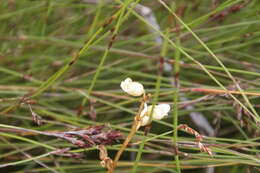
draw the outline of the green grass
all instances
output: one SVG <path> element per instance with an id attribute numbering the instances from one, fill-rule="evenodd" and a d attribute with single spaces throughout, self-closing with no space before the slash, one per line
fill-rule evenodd
<path id="1" fill-rule="evenodd" d="M 76 172 L 106 172 L 106 169 L 101 167 L 97 147 L 81 149 L 63 140 L 41 134 L 28 134 L 14 131 L 20 128 L 18 127 L 46 132 L 68 131 L 74 128 L 84 128 L 94 125 L 105 124 L 112 129 L 119 130 L 125 138 L 129 133 L 139 106 L 139 98 L 129 96 L 120 89 L 120 82 L 128 77 L 143 84 L 147 93 L 151 94 L 150 104 L 167 103 L 171 104 L 171 111 L 167 117 L 160 121 L 153 121 L 150 131 L 145 137 L 143 127 L 138 131 L 122 155 L 115 172 L 203 172 L 206 166 L 214 167 L 216 172 L 256 172 L 260 170 L 259 145 L 260 120 L 259 113 L 260 59 L 259 37 L 260 17 L 259 12 L 260 2 L 256 0 L 221 0 L 214 9 L 211 1 L 202 0 L 198 1 L 140 0 L 117 0 L 112 2 L 88 3 L 79 0 L 51 0 L 41 1 L 21 0 L 17 1 L 7 0 L 0 4 L 0 118 L 0 150 L 0 170 L 7 172 Z M 195 137 L 182 131 L 176 131 L 179 124 L 185 124 L 203 134 L 202 130 L 189 117 L 190 112 L 199 112 L 206 118 L 216 132 L 215 136 L 205 136 L 203 141 L 214 153 L 212 157 L 196 148 Z M 160 27 L 156 27 L 133 8 L 138 4 L 145 5 L 152 10 Z M 52 153 L 55 149 L 69 147 L 73 153 L 79 153 L 83 156 L 81 160 L 70 157 L 58 156 Z M 28 104 L 21 101 L 27 97 L 34 102 L 31 106 L 33 111 L 42 118 L 43 124 L 38 127 L 33 121 Z M 115 145 L 107 146 L 109 156 L 113 159 L 115 154 L 121 148 L 122 140 Z M 95 101 L 94 108 L 97 115 L 96 120 L 92 120 L 88 114 L 90 110 L 90 99 Z M 170 71 L 160 69 L 160 56 L 171 65 Z M 179 73 L 178 85 L 173 85 L 172 81 L 176 78 Z M 236 12 L 234 8 L 241 4 L 245 5 Z M 222 93 L 206 92 L 210 88 Z M 186 110 L 187 104 L 193 106 L 192 110 Z M 158 37 L 162 38 L 162 44 L 155 41 Z M 188 90 L 192 88 L 197 88 L 204 92 Z M 80 107 L 83 107 L 82 114 L 77 116 Z M 187 97 L 188 102 L 181 101 L 181 97 Z M 180 152 L 177 156 L 175 150 L 177 145 Z M 211 17 L 220 13 L 224 15 L 221 17 Z M 227 91 L 237 91 L 241 94 L 235 94 Z M 208 99 L 201 99 L 208 95 Z M 29 153 L 30 157 L 24 155 Z"/>

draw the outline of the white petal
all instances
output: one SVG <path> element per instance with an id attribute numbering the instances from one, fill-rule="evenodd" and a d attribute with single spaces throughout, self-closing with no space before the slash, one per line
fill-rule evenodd
<path id="1" fill-rule="evenodd" d="M 156 107 L 161 110 L 161 112 L 165 115 L 167 115 L 170 110 L 170 105 L 168 104 L 160 104 Z"/>
<path id="2" fill-rule="evenodd" d="M 132 82 L 129 87 L 129 94 L 135 96 L 140 96 L 144 93 L 144 89 L 143 85 L 137 82 Z"/>
<path id="3" fill-rule="evenodd" d="M 130 82 L 131 84 L 132 80 L 131 78 L 126 78 L 125 80 L 121 82 L 120 87 L 121 87 L 123 91 L 127 92 L 129 90 L 128 87 Z"/>
<path id="4" fill-rule="evenodd" d="M 128 82 L 132 82 L 132 79 L 128 77 L 128 78 L 125 79 L 125 82 L 130 83 Z"/>
<path id="5" fill-rule="evenodd" d="M 148 106 L 148 108 L 147 115 L 152 117 L 154 120 L 154 118 L 156 119 L 159 119 L 154 117 L 156 117 L 160 116 L 160 112 L 157 111 L 159 110 L 155 108 L 157 107 L 155 104 L 154 109 L 152 105 Z"/>
<path id="6" fill-rule="evenodd" d="M 143 118 L 142 116 L 141 125 L 141 126 L 145 126 L 145 125 L 149 124 L 149 116 L 144 116 Z"/>
<path id="7" fill-rule="evenodd" d="M 148 104 L 144 103 L 144 107 L 140 114 L 140 117 L 144 117 L 147 112 L 148 108 L 147 110 L 147 105 Z"/>

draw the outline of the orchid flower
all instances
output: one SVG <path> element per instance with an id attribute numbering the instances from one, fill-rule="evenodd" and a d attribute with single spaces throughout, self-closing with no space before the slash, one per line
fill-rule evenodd
<path id="1" fill-rule="evenodd" d="M 121 85 L 122 90 L 129 94 L 129 95 L 136 96 L 140 96 L 144 94 L 145 93 L 143 85 L 141 83 L 133 81 L 132 80 L 131 78 L 126 78 L 123 82 L 122 80 L 120 87 Z"/>
<path id="2" fill-rule="evenodd" d="M 140 116 L 142 120 L 141 121 L 141 126 L 144 126 L 150 123 L 149 120 L 151 115 L 151 119 L 157 120 L 161 120 L 162 119 L 166 116 L 167 116 L 169 111 L 170 111 L 170 105 L 166 104 L 163 104 L 155 105 L 152 111 L 152 105 L 151 105 L 147 107 L 147 105 L 145 102 L 144 108 L 141 113 Z"/>

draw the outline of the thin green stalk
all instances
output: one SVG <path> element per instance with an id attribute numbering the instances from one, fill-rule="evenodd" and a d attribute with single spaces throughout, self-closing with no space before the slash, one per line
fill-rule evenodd
<path id="1" fill-rule="evenodd" d="M 142 141 L 137 152 L 136 160 L 135 160 L 132 171 L 130 172 L 132 173 L 136 173 L 138 167 L 138 163 L 141 159 L 142 154 L 144 146 L 146 142 L 147 137 L 145 136 L 143 136 L 142 139 Z"/>
<path id="2" fill-rule="evenodd" d="M 102 10 L 102 8 L 104 4 L 104 0 L 100 0 L 102 1 L 98 1 L 97 10 L 95 14 L 94 20 L 93 21 L 91 25 L 88 33 L 87 34 L 87 38 L 91 36 L 97 28 L 98 21 L 100 17 Z"/>
<path id="3" fill-rule="evenodd" d="M 102 57 L 98 66 L 95 74 L 90 85 L 90 86 L 87 91 L 87 95 L 90 95 L 92 90 L 93 90 L 95 84 L 103 66 L 109 52 L 109 49 L 107 48 Z M 85 105 L 88 98 L 86 97 L 85 97 L 82 102 L 82 106 L 84 106 Z"/>
<path id="4" fill-rule="evenodd" d="M 176 153 L 175 158 L 176 168 L 178 173 L 181 173 L 180 163 L 178 154 L 177 150 L 178 152 L 178 104 L 179 90 L 180 86 L 179 81 L 180 69 L 180 65 L 179 63 L 181 54 L 179 50 L 177 49 L 175 49 L 175 61 L 173 69 L 174 77 L 174 83 L 175 91 L 173 97 L 173 127 L 174 131 L 173 136 L 173 143 L 176 148 Z M 178 38 L 176 43 L 179 47 L 180 43 L 180 42 Z"/>
<path id="5" fill-rule="evenodd" d="M 48 149 L 55 150 L 56 148 L 43 143 L 39 142 L 26 138 L 19 136 L 6 133 L 1 132 L 0 135 L 3 136 L 16 139 L 20 140 L 33 144 L 40 146 L 41 146 Z M 4 127 L 9 125 L 6 125 L 0 124 L 0 127 Z M 16 129 L 12 127 L 13 126 L 9 126 L 11 127 L 14 129 Z"/>

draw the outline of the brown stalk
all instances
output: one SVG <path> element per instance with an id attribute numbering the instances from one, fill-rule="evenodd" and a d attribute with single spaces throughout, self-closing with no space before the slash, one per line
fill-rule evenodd
<path id="1" fill-rule="evenodd" d="M 148 100 L 148 95 L 147 97 L 144 93 L 141 103 L 141 104 L 139 108 L 138 112 L 135 117 L 134 122 L 132 126 L 131 130 L 124 142 L 123 144 L 117 153 L 113 162 L 112 168 L 109 171 L 108 169 L 108 173 L 113 173 L 114 169 L 117 167 L 117 163 L 119 160 L 123 152 L 131 140 L 138 129 L 139 129 L 141 120 L 141 111 L 143 110 L 145 102 Z"/>
<path id="2" fill-rule="evenodd" d="M 217 89 L 201 88 L 188 88 L 183 90 L 186 90 L 194 92 L 202 92 L 216 94 L 234 94 L 241 95 L 243 94 L 247 95 L 260 96 L 260 93 L 256 92 L 246 92 L 234 91 L 230 90 L 224 91 L 226 90 Z"/>
<path id="3" fill-rule="evenodd" d="M 198 147 L 201 151 L 201 152 L 205 152 L 207 153 L 211 156 L 213 156 L 213 154 L 210 148 L 209 148 L 202 143 L 203 137 L 202 135 L 195 130 L 189 127 L 185 124 L 180 124 L 178 127 L 178 129 L 182 129 L 186 132 L 191 134 L 195 136 L 197 145 Z"/>

